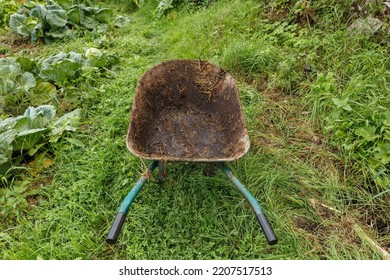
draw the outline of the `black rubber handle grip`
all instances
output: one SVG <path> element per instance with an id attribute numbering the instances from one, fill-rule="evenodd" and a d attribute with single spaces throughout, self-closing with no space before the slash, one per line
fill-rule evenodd
<path id="1" fill-rule="evenodd" d="M 278 241 L 272 228 L 268 220 L 264 214 L 260 214 L 256 216 L 260 224 L 265 236 L 267 240 L 269 245 L 275 245 Z"/>
<path id="2" fill-rule="evenodd" d="M 126 213 L 122 212 L 118 212 L 112 225 L 110 231 L 107 236 L 106 239 L 106 241 L 110 244 L 115 244 L 121 230 L 121 229 L 126 217 Z"/>

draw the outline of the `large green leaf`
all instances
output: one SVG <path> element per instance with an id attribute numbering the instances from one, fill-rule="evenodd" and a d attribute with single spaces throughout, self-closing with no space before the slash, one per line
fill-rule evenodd
<path id="1" fill-rule="evenodd" d="M 28 110 L 27 108 L 23 116 L 28 118 L 29 119 L 31 123 L 39 116 L 43 116 L 49 120 L 51 120 L 54 118 L 55 114 L 55 110 L 54 106 L 50 105 L 43 105 L 35 108 L 33 107 L 29 107 Z"/>
<path id="2" fill-rule="evenodd" d="M 15 79 L 16 77 L 22 73 L 20 65 L 16 62 L 15 58 L 3 58 L 1 59 L 0 60 L 0 75 L 3 79 L 7 77 L 7 78 L 11 79 Z"/>
<path id="3" fill-rule="evenodd" d="M 70 31 L 68 27 L 66 26 L 62 26 L 64 27 L 54 27 L 49 31 L 48 31 L 44 34 L 46 35 L 45 39 L 50 36 L 50 37 L 59 39 L 67 37 L 69 37 L 69 31 Z"/>
<path id="4" fill-rule="evenodd" d="M 98 7 L 94 7 L 90 6 L 80 5 L 80 8 L 81 6 L 86 15 L 93 15 L 97 13 L 100 9 Z"/>
<path id="5" fill-rule="evenodd" d="M 112 19 L 113 15 L 113 11 L 110 9 L 106 8 L 102 8 L 96 12 L 94 17 L 100 22 L 105 23 L 107 23 Z"/>
<path id="6" fill-rule="evenodd" d="M 71 0 L 56 0 L 57 4 L 58 4 L 66 10 L 69 10 L 73 5 L 75 1 Z"/>
<path id="7" fill-rule="evenodd" d="M 31 129 L 30 120 L 27 116 L 19 116 L 16 118 L 14 118 L 14 121 L 12 129 L 16 130 L 19 133 L 30 130 Z"/>
<path id="8" fill-rule="evenodd" d="M 10 118 L 6 120 L 8 129 L 13 128 L 11 129 L 17 132 L 13 145 L 13 150 L 28 150 L 32 149 L 35 145 L 41 141 L 43 135 L 50 131 L 49 126 L 50 122 L 54 119 L 55 115 L 55 110 L 54 106 L 50 105 L 43 105 L 38 107 L 29 107 L 25 112 L 23 116 L 19 116 L 15 118 Z"/>
<path id="9" fill-rule="evenodd" d="M 16 66 L 17 64 L 16 59 L 13 57 L 8 57 L 4 58 L 0 58 L 0 68 L 6 66 L 10 65 L 14 65 Z"/>
<path id="10" fill-rule="evenodd" d="M 46 19 L 49 24 L 53 27 L 64 27 L 67 23 L 67 14 L 65 10 L 60 6 L 55 4 L 51 5 L 47 5 L 47 10 Z"/>
<path id="11" fill-rule="evenodd" d="M 27 72 L 33 72 L 34 68 L 36 65 L 36 64 L 35 60 L 29 58 L 24 56 L 23 56 L 16 58 L 16 62 L 19 63 L 20 66 L 22 71 Z"/>
<path id="12" fill-rule="evenodd" d="M 75 78 L 78 74 L 81 69 L 81 54 L 77 54 L 72 52 L 68 54 L 60 53 L 54 56 L 48 58 L 42 61 L 41 68 L 39 75 L 43 80 L 48 81 L 52 81 L 56 84 L 62 86 L 69 80 Z"/>
<path id="13" fill-rule="evenodd" d="M 60 118 L 56 119 L 54 106 L 48 105 L 44 105 L 37 107 L 29 107 L 25 112 L 23 116 L 11 117 L 4 120 L 0 120 L 0 174 L 4 175 L 9 171 L 12 165 L 17 165 L 27 152 L 31 157 L 43 147 L 49 145 L 49 142 L 56 142 L 62 135 L 66 131 L 72 131 L 76 130 L 78 124 L 79 114 L 78 110 L 66 114 Z M 77 140 L 70 141 L 77 144 Z M 20 156 L 15 157 L 11 157 L 16 154 Z"/>
<path id="14" fill-rule="evenodd" d="M 42 23 L 38 23 L 32 30 L 31 34 L 31 38 L 32 42 L 36 42 L 37 41 L 41 38 L 44 38 L 44 30 L 43 25 Z"/>
<path id="15" fill-rule="evenodd" d="M 56 121 L 53 124 L 53 128 L 49 134 L 50 138 L 50 142 L 57 142 L 58 140 L 62 135 L 65 131 L 73 131 L 77 130 L 77 128 L 80 116 L 80 112 L 78 109 L 64 115 Z"/>
<path id="16" fill-rule="evenodd" d="M 93 67 L 101 68 L 107 66 L 107 60 L 105 56 L 104 56 L 100 58 L 92 58 L 87 60 L 86 63 L 88 66 Z"/>
<path id="17" fill-rule="evenodd" d="M 59 62 L 67 58 L 68 55 L 67 54 L 63 52 L 59 52 L 58 54 L 50 56 L 44 59 L 41 63 L 41 67 L 45 68 L 46 67 L 51 66 L 51 65 Z"/>
<path id="18" fill-rule="evenodd" d="M 1 67 L 0 68 L 0 74 L 2 77 L 3 78 L 8 77 L 6 78 L 15 79 L 21 72 L 21 70 L 19 66 L 17 65 L 9 65 Z"/>
<path id="19" fill-rule="evenodd" d="M 12 129 L 5 131 L 0 134 L 0 147 L 3 148 L 7 145 L 11 144 L 14 140 L 17 133 L 17 131 Z"/>
<path id="20" fill-rule="evenodd" d="M 17 14 L 13 14 L 10 18 L 9 26 L 11 29 L 11 30 L 20 35 L 23 36 L 27 37 L 30 36 L 30 30 L 28 26 L 27 27 L 28 22 L 27 19 L 28 19 L 25 15 Z"/>
<path id="21" fill-rule="evenodd" d="M 78 123 L 80 116 L 80 111 L 81 110 L 77 109 L 64 115 L 58 119 L 53 123 L 53 127 L 56 128 L 60 128 L 63 130 L 68 130 L 73 131 L 75 130 L 75 126 L 79 124 Z M 50 134 L 54 135 L 58 133 L 57 132 L 53 130 L 54 131 Z"/>
<path id="22" fill-rule="evenodd" d="M 14 130 L 9 130 L 2 133 L 0 133 L 0 165 L 1 165 L 9 161 L 10 161 L 12 155 L 13 147 L 11 144 L 14 140 L 17 134 L 18 133 Z"/>
<path id="23" fill-rule="evenodd" d="M 82 11 L 77 4 L 76 6 L 69 10 L 67 14 L 69 22 L 76 25 L 80 25 L 80 23 L 82 16 Z"/>
<path id="24" fill-rule="evenodd" d="M 44 134 L 46 132 L 50 129 L 47 128 L 39 128 L 35 129 L 31 129 L 20 133 L 16 136 L 14 141 L 13 144 L 13 149 L 16 150 L 22 151 L 24 150 L 28 150 L 32 149 L 35 145 L 41 141 Z"/>
<path id="25" fill-rule="evenodd" d="M 45 81 L 37 83 L 37 85 L 29 92 L 28 96 L 31 103 L 31 104 L 36 106 L 42 104 L 46 103 L 51 100 L 51 96 L 56 93 L 57 89 L 54 85 L 49 82 L 43 82 Z"/>
<path id="26" fill-rule="evenodd" d="M 4 58 L 0 60 L 0 95 L 2 95 L 2 104 L 8 106 L 6 105 L 12 104 L 12 100 L 17 98 L 15 94 L 23 91 L 20 85 L 19 80 L 21 74 L 23 73 L 20 66 L 14 58 Z"/>
<path id="27" fill-rule="evenodd" d="M 79 63 L 81 66 L 82 60 L 82 54 L 71 51 L 71 52 L 68 53 L 68 58 L 70 61 Z"/>
<path id="28" fill-rule="evenodd" d="M 0 80 L 0 93 L 1 95 L 5 95 L 11 93 L 16 87 L 16 83 L 10 79 L 4 76 L 2 80 Z"/>
<path id="29" fill-rule="evenodd" d="M 29 91 L 29 89 L 36 86 L 36 82 L 35 78 L 33 74 L 29 72 L 24 72 L 20 78 L 20 83 L 21 85 L 25 91 Z"/>
<path id="30" fill-rule="evenodd" d="M 98 26 L 98 21 L 93 18 L 94 17 L 88 16 L 83 15 L 83 16 L 80 20 L 80 24 L 87 29 L 91 30 Z"/>
<path id="31" fill-rule="evenodd" d="M 51 105 L 43 105 L 35 108 L 33 107 L 29 107 L 25 112 L 23 116 L 27 118 L 28 118 L 28 127 L 26 127 L 23 131 L 24 134 L 27 130 L 36 129 L 47 128 L 49 124 L 54 118 L 56 113 L 55 108 Z"/>
<path id="32" fill-rule="evenodd" d="M 27 117 L 28 119 L 33 120 L 37 117 L 37 112 L 34 107 L 28 107 L 25 112 L 24 111 L 23 117 Z"/>
<path id="33" fill-rule="evenodd" d="M 13 117 L 7 118 L 1 121 L 0 119 L 0 133 L 1 133 L 8 130 L 13 129 L 13 128 L 19 119 L 23 118 L 23 116 L 19 116 L 17 117 Z"/>
<path id="34" fill-rule="evenodd" d="M 155 12 L 157 17 L 159 17 L 159 18 L 164 15 L 164 13 L 173 7 L 172 2 L 173 4 L 173 0 L 161 0 L 159 3 L 157 8 Z"/>
<path id="35" fill-rule="evenodd" d="M 41 21 L 45 20 L 47 12 L 47 9 L 41 4 L 37 4 L 31 11 L 31 16 L 35 17 L 41 20 Z"/>
<path id="36" fill-rule="evenodd" d="M 106 57 L 106 63 L 105 67 L 111 66 L 119 64 L 120 60 L 118 56 L 119 55 L 113 54 L 108 54 Z"/>
<path id="37" fill-rule="evenodd" d="M 40 106 L 35 108 L 36 111 L 38 116 L 42 115 L 44 117 L 49 120 L 53 120 L 55 116 L 56 112 L 55 107 L 51 105 L 42 105 Z"/>
<path id="38" fill-rule="evenodd" d="M 76 62 L 68 61 L 70 60 L 65 60 L 50 68 L 44 69 L 43 68 L 39 74 L 40 77 L 45 80 L 52 81 L 57 84 L 61 86 L 63 86 L 67 81 L 72 79 L 77 76 L 78 69 L 79 71 L 80 69 L 80 64 Z"/>

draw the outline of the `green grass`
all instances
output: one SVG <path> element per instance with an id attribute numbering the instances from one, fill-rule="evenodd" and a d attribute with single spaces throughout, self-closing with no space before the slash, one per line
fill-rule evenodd
<path id="1" fill-rule="evenodd" d="M 369 236 L 385 249 L 389 249 L 389 173 L 388 168 L 374 179 L 373 174 L 389 166 L 376 161 L 375 143 L 388 141 L 388 124 L 382 115 L 388 103 L 389 61 L 386 55 L 387 49 L 367 36 L 350 36 L 345 30 L 348 22 L 340 21 L 338 28 L 327 26 L 308 26 L 270 18 L 268 6 L 261 1 L 234 1 L 217 1 L 207 8 L 174 10 L 159 20 L 153 19 L 152 10 L 156 7 L 150 3 L 132 15 L 132 24 L 107 36 L 106 48 L 119 54 L 122 64 L 111 76 L 99 78 L 92 83 L 64 91 L 70 96 L 69 106 L 82 108 L 82 123 L 79 131 L 71 137 L 82 142 L 81 146 L 60 144 L 56 146 L 54 165 L 35 176 L 23 171 L 19 181 L 15 181 L 10 188 L 0 190 L 0 258 L 5 259 L 278 259 L 382 259 L 381 255 L 369 245 L 365 236 Z M 219 170 L 213 177 L 204 177 L 202 164 L 168 163 L 168 180 L 160 187 L 155 176 L 147 183 L 131 207 L 117 245 L 106 245 L 105 238 L 122 200 L 146 168 L 147 163 L 129 153 L 126 148 L 125 141 L 134 90 L 141 75 L 151 67 L 163 61 L 178 58 L 207 59 L 229 71 L 237 80 L 252 146 L 248 154 L 230 166 L 237 176 L 261 203 L 280 241 L 276 246 L 268 246 L 250 207 Z M 90 37 L 33 49 L 41 56 L 62 51 L 82 51 L 88 47 L 97 47 L 98 42 Z M 364 141 L 344 125 L 359 126 L 366 121 L 377 128 L 375 141 Z M 353 110 L 340 109 L 331 100 L 348 96 Z M 345 128 L 346 137 L 336 132 Z M 364 230 L 364 235 L 356 230 L 356 225 Z M 345 145 L 354 145 L 349 151 Z M 373 149 L 365 153 L 368 146 Z"/>

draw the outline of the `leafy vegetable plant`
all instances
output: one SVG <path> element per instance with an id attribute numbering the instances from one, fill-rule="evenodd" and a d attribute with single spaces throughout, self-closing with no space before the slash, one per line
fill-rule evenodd
<path id="1" fill-rule="evenodd" d="M 44 105 L 37 107 L 29 107 L 22 116 L 12 117 L 0 121 L 0 175 L 3 185 L 12 174 L 13 166 L 18 165 L 17 156 L 24 155 L 34 156 L 40 150 L 48 146 L 52 143 L 58 142 L 67 131 L 76 131 L 80 112 L 76 110 L 66 114 L 57 119 L 55 108 L 51 105 Z"/>
<path id="2" fill-rule="evenodd" d="M 47 0 L 47 4 L 26 3 L 21 6 L 16 14 L 10 16 L 9 26 L 14 32 L 24 37 L 28 37 L 34 42 L 40 40 L 49 43 L 55 40 L 79 35 L 86 31 L 91 31 L 97 29 L 103 30 L 108 30 L 108 24 L 113 20 L 113 11 L 108 8 L 100 8 L 91 5 L 89 1 L 63 0 Z M 115 27 L 123 24 L 123 17 L 119 18 L 115 17 L 115 22 L 118 22 L 118 25 L 114 23 Z"/>
<path id="3" fill-rule="evenodd" d="M 29 4 L 23 4 L 18 11 L 18 13 L 11 15 L 10 19 L 9 26 L 14 32 L 24 37 L 29 37 L 34 42 L 42 38 L 46 42 L 52 41 L 55 39 L 70 36 L 71 32 L 68 26 L 67 15 L 66 11 L 59 5 L 52 1 L 49 1 L 47 5 L 37 4 L 33 5 Z"/>
<path id="4" fill-rule="evenodd" d="M 36 66 L 36 62 L 26 58 L 17 58 L 9 57 L 0 59 L 0 74 L 2 78 L 0 81 L 0 113 L 9 113 L 18 112 L 27 103 L 35 105 L 44 103 L 51 99 L 51 95 L 55 93 L 57 89 L 54 85 L 35 76 L 33 72 Z"/>
<path id="5" fill-rule="evenodd" d="M 50 81 L 59 86 L 62 87 L 70 82 L 74 83 L 74 80 L 81 76 L 83 72 L 91 69 L 92 67 L 96 72 L 103 68 L 109 67 L 118 63 L 119 63 L 119 58 L 114 54 L 108 54 L 95 48 L 91 48 L 86 50 L 85 54 L 82 54 L 73 52 L 65 53 L 61 52 L 45 59 L 40 63 L 40 68 L 39 77 L 46 81 Z"/>
<path id="6" fill-rule="evenodd" d="M 15 113 L 20 114 L 27 108 L 26 104 L 37 106 L 49 102 L 55 98 L 58 88 L 63 88 L 70 84 L 74 85 L 81 79 L 85 78 L 84 72 L 91 76 L 99 75 L 100 71 L 119 63 L 119 58 L 114 54 L 107 53 L 95 48 L 88 48 L 84 54 L 72 52 L 66 53 L 61 52 L 57 54 L 38 60 L 31 60 L 25 57 L 14 58 L 10 57 L 0 59 L 0 74 L 2 78 L 0 81 L 0 114 L 4 113 L 13 114 Z"/>
<path id="7" fill-rule="evenodd" d="M 174 0 L 164 0 L 160 1 L 157 7 L 155 12 L 157 17 L 161 18 L 160 17 L 169 10 L 173 8 L 173 4 Z"/>

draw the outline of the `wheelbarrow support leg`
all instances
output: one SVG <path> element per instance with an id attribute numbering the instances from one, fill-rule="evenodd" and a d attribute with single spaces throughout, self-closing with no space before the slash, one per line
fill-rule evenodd
<path id="1" fill-rule="evenodd" d="M 163 162 L 161 160 L 158 164 L 158 170 L 159 168 L 158 177 L 158 182 L 161 186 L 165 181 L 167 176 L 167 162 Z"/>
<path id="2" fill-rule="evenodd" d="M 134 200 L 155 168 L 158 166 L 159 161 L 154 161 L 149 165 L 145 174 L 140 178 L 136 184 L 128 194 L 122 203 L 109 232 L 106 238 L 106 241 L 111 244 L 115 244 L 119 234 L 131 204 Z"/>
<path id="3" fill-rule="evenodd" d="M 227 164 L 222 164 L 221 167 L 226 176 L 227 176 L 236 188 L 245 198 L 249 202 L 255 213 L 262 229 L 265 236 L 269 244 L 272 245 L 276 244 L 278 241 L 271 226 L 263 212 L 261 207 L 257 201 L 253 196 L 245 187 L 234 175 L 231 171 L 226 165 Z"/>

